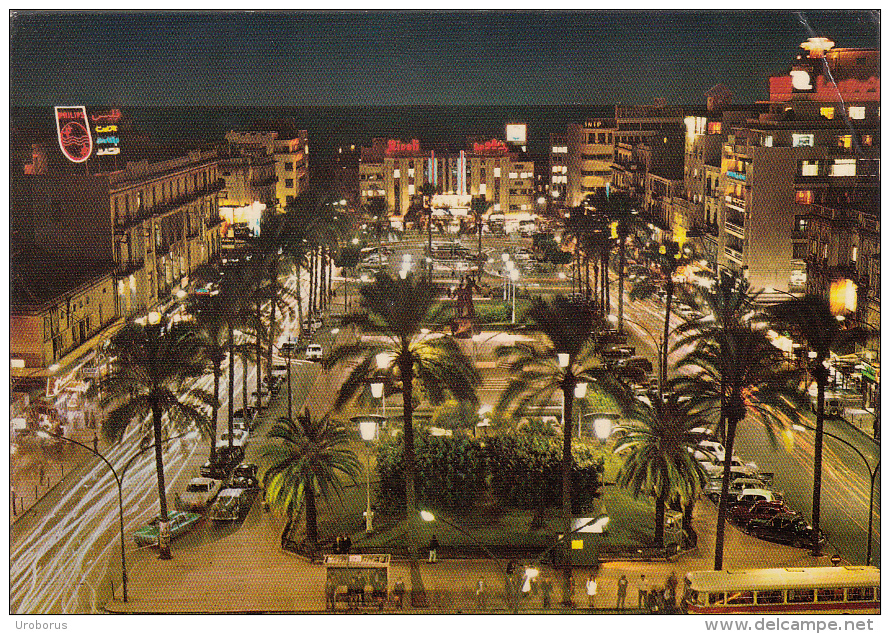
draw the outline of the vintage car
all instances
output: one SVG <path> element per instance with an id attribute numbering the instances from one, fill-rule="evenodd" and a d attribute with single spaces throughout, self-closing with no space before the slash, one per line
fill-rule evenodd
<path id="1" fill-rule="evenodd" d="M 192 529 L 202 518 L 201 514 L 186 512 L 177 512 L 168 513 L 168 521 L 170 525 L 170 529 L 171 539 L 178 537 Z M 148 524 L 134 533 L 134 540 L 138 546 L 156 546 L 158 543 L 160 518 L 156 517 Z"/>

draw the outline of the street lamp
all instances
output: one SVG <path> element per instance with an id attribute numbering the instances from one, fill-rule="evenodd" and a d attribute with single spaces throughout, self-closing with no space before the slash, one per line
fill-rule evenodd
<path id="1" fill-rule="evenodd" d="M 870 476 L 871 483 L 870 487 L 869 516 L 867 534 L 868 536 L 866 560 L 866 565 L 871 565 L 872 551 L 873 517 L 874 493 L 876 477 L 878 471 L 880 467 L 880 458 L 874 468 L 872 469 L 869 462 L 862 452 L 849 442 L 823 429 L 822 433 L 844 444 L 855 452 L 863 461 Z M 792 424 L 792 429 L 799 431 L 809 430 L 816 431 L 816 428 L 798 423 Z M 792 441 L 794 437 L 790 437 Z"/>
<path id="2" fill-rule="evenodd" d="M 372 397 L 381 399 L 382 407 L 382 414 L 385 420 L 386 418 L 385 403 L 384 382 L 373 382 L 370 384 Z"/>
<path id="3" fill-rule="evenodd" d="M 365 513 L 366 527 L 366 534 L 373 534 L 373 518 L 374 514 L 371 508 L 370 493 L 370 453 L 369 444 L 366 444 L 366 465 L 367 505 Z M 377 432 L 377 423 L 372 419 L 362 420 L 359 424 L 359 429 L 362 439 L 369 443 L 375 439 Z M 382 389 L 382 384 L 372 384 L 372 390 L 374 385 L 380 385 Z"/>
<path id="4" fill-rule="evenodd" d="M 574 392 L 574 397 L 577 399 L 581 399 L 585 398 L 587 394 L 588 384 L 585 382 L 580 382 L 575 385 Z M 578 438 L 581 439 L 581 434 L 582 416 L 581 409 L 579 406 L 578 419 Z"/>
<path id="5" fill-rule="evenodd" d="M 518 269 L 513 268 L 510 272 L 510 276 L 512 297 L 511 323 L 515 324 L 515 316 L 516 282 L 518 281 L 520 274 Z"/>
<path id="6" fill-rule="evenodd" d="M 80 447 L 101 459 L 110 470 L 115 480 L 118 491 L 120 536 L 123 602 L 128 602 L 128 580 L 126 564 L 124 528 L 122 491 L 122 482 L 127 470 L 133 461 L 143 453 L 155 447 L 156 443 L 142 449 L 131 457 L 125 465 L 119 475 L 111 463 L 99 452 L 75 440 L 58 434 L 53 434 L 43 431 L 37 432 L 38 437 L 46 439 L 51 438 L 71 443 Z M 180 438 L 189 436 L 194 437 L 195 431 L 190 431 L 179 435 L 167 438 L 164 443 Z"/>

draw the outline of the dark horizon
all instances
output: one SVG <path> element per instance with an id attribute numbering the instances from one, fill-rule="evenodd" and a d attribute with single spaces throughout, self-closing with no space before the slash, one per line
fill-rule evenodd
<path id="1" fill-rule="evenodd" d="M 166 12 L 100 13 L 16 12 L 11 14 L 10 97 L 11 106 L 45 106 L 74 103 L 114 104 L 126 107 L 459 107 L 645 104 L 662 97 L 669 105 L 687 104 L 718 83 L 728 87 L 739 104 L 767 99 L 768 76 L 786 72 L 800 43 L 813 35 L 830 37 L 841 48 L 879 48 L 879 11 L 720 11 L 348 12 L 317 11 L 313 12 Z"/>

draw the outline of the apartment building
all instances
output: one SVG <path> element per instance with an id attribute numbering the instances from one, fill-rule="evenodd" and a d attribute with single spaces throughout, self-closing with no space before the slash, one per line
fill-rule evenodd
<path id="1" fill-rule="evenodd" d="M 216 256 L 220 247 L 220 220 L 217 196 L 223 186 L 218 173 L 219 157 L 216 150 L 203 150 L 159 161 L 127 162 L 125 169 L 92 175 L 69 169 L 19 176 L 11 180 L 11 229 L 18 248 L 10 268 L 15 286 L 12 311 L 17 316 L 11 328 L 11 346 L 26 359 L 26 368 L 32 363 L 52 364 L 70 353 L 114 319 L 133 316 L 169 299 L 174 290 L 181 287 L 194 269 Z"/>
<path id="2" fill-rule="evenodd" d="M 308 134 L 306 130 L 300 130 L 288 135 L 283 135 L 277 131 L 255 132 L 229 132 L 226 136 L 227 143 L 250 156 L 271 155 L 274 166 L 274 196 L 275 206 L 283 208 L 289 205 L 308 185 L 308 157 L 309 153 Z M 253 199 L 265 203 L 264 197 L 268 195 L 259 184 L 269 177 L 261 167 L 264 163 L 258 159 L 248 168 L 256 171 L 255 175 L 247 175 L 241 170 L 236 177 L 233 173 L 227 179 L 226 195 L 231 197 L 231 202 L 245 199 L 244 194 L 253 189 Z M 256 181 L 251 187 L 247 184 L 251 180 Z M 231 178 L 232 187 L 228 187 Z"/>

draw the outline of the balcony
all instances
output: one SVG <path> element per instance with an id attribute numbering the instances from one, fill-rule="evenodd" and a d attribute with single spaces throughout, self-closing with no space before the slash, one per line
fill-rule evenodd
<path id="1" fill-rule="evenodd" d="M 726 256 L 740 264 L 742 263 L 743 253 L 725 245 L 724 250 Z"/>
<path id="2" fill-rule="evenodd" d="M 744 212 L 746 208 L 746 200 L 743 198 L 738 198 L 730 195 L 726 195 L 725 200 L 726 206 L 727 206 L 738 211 Z"/>
<path id="3" fill-rule="evenodd" d="M 725 230 L 729 233 L 743 239 L 745 238 L 744 226 L 733 223 L 727 220 L 724 225 Z"/>

